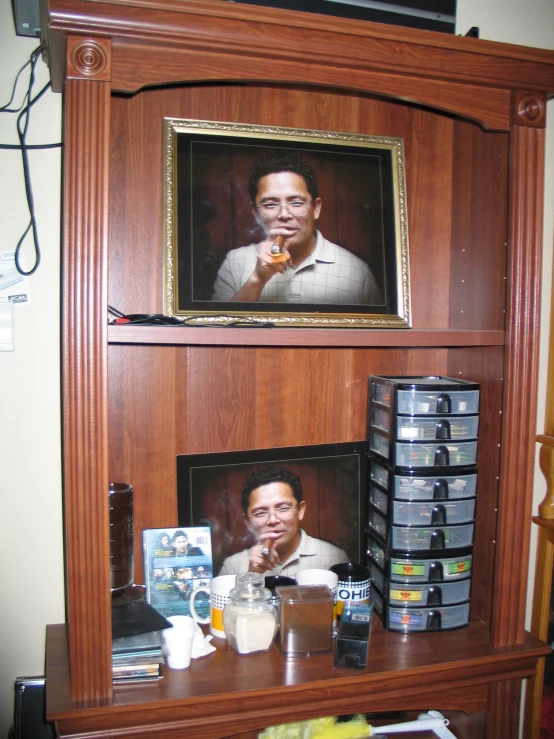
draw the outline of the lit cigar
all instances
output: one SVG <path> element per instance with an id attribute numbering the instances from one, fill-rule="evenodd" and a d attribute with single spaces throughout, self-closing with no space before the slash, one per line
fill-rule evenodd
<path id="1" fill-rule="evenodd" d="M 273 544 L 273 540 L 269 539 L 266 543 L 262 548 L 260 553 L 262 557 L 267 558 L 269 555 Z"/>
<path id="2" fill-rule="evenodd" d="M 287 261 L 288 257 L 284 254 L 281 251 L 285 243 L 285 236 L 279 235 L 275 237 L 273 245 L 271 249 L 271 255 L 274 261 L 277 262 Z"/>

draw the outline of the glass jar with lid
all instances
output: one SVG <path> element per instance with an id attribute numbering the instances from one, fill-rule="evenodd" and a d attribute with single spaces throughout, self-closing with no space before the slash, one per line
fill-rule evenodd
<path id="1" fill-rule="evenodd" d="M 246 654 L 269 649 L 274 638 L 277 626 L 277 610 L 272 601 L 272 595 L 270 590 L 264 587 L 264 575 L 256 573 L 248 572 L 237 577 L 236 586 L 230 593 L 229 600 L 225 606 L 223 614 L 223 619 L 225 634 L 231 646 L 241 654 Z"/>

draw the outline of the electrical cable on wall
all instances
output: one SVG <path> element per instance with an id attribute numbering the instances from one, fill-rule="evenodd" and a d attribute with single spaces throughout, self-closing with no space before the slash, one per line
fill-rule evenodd
<path id="1" fill-rule="evenodd" d="M 249 318 L 247 317 L 234 319 L 225 324 L 211 323 L 214 319 L 228 317 L 221 315 L 204 315 L 192 316 L 181 318 L 174 316 L 169 316 L 162 314 L 125 314 L 112 305 L 108 305 L 108 312 L 112 314 L 115 318 L 109 321 L 110 325 L 152 325 L 175 326 L 214 328 L 237 327 L 241 328 L 248 327 L 274 327 L 276 323 L 261 319 Z"/>
<path id="2" fill-rule="evenodd" d="M 27 144 L 26 139 L 29 125 L 31 109 L 51 86 L 49 81 L 33 98 L 33 88 L 35 81 L 35 71 L 42 49 L 39 45 L 31 54 L 29 59 L 19 71 L 16 77 L 9 102 L 0 108 L 1 113 L 18 113 L 17 122 L 17 129 L 20 145 L 8 144 L 0 144 L 0 149 L 17 149 L 21 150 L 26 197 L 30 216 L 30 221 L 15 248 L 15 265 L 18 272 L 24 276 L 30 276 L 37 270 L 40 263 L 41 254 L 35 215 L 34 202 L 28 155 L 29 150 L 62 147 L 61 143 L 34 145 Z M 24 241 L 30 231 L 31 232 L 35 251 L 35 261 L 33 267 L 27 271 L 22 268 L 20 261 L 20 251 Z M 14 100 L 21 75 L 27 67 L 30 67 L 28 86 L 22 104 L 15 108 L 9 108 Z"/>

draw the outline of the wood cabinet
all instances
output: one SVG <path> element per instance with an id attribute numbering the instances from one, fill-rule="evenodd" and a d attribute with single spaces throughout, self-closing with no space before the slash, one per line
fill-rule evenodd
<path id="1" fill-rule="evenodd" d="M 64 736 L 158 736 L 201 731 L 207 737 L 221 737 L 296 718 L 361 710 L 452 708 L 480 716 L 486 737 L 517 737 L 521 680 L 534 674 L 537 661 L 548 649 L 524 631 L 536 409 L 545 109 L 546 96 L 554 92 L 554 53 L 435 33 L 213 0 L 44 0 L 45 42 L 54 88 L 65 97 L 63 361 L 67 627 L 49 627 L 47 643 L 48 713 Z M 284 662 L 278 652 L 247 662 L 222 650 L 217 669 L 198 664 L 187 674 L 168 674 L 156 686 L 113 688 L 111 677 L 111 616 L 109 587 L 108 480 L 128 480 L 135 486 L 135 530 L 177 524 L 175 455 L 363 440 L 369 374 L 442 374 L 481 382 L 478 495 L 471 625 L 466 630 L 411 637 L 375 630 L 371 666 L 366 672 L 338 676 L 323 656 L 307 664 Z M 186 328 L 107 326 L 107 303 L 126 313 L 160 313 L 163 306 L 163 117 L 229 121 L 400 137 L 404 139 L 413 327 L 409 329 Z M 137 535 L 135 580 L 142 582 L 140 540 Z"/>

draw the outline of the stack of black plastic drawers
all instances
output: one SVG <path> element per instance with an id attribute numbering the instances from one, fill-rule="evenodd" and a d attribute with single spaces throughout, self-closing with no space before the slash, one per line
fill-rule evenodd
<path id="1" fill-rule="evenodd" d="M 469 614 L 477 475 L 477 452 L 479 384 L 445 377 L 389 377 L 371 376 L 369 380 L 368 409 L 369 500 L 368 527 L 368 563 L 371 569 L 372 601 L 386 628 L 409 633 L 457 628 L 469 624 Z"/>

